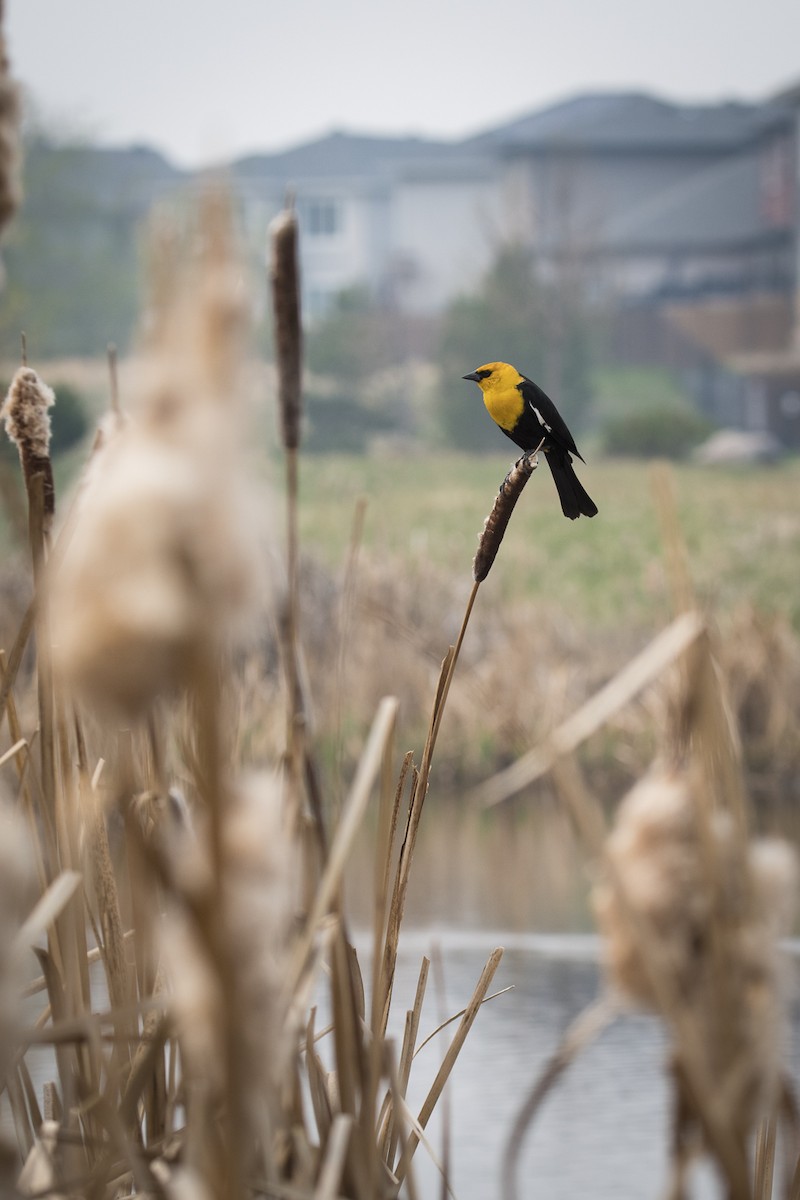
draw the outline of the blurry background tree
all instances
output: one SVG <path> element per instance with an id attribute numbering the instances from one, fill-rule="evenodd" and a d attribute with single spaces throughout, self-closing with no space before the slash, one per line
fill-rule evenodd
<path id="1" fill-rule="evenodd" d="M 698 411 L 687 391 L 681 386 L 672 372 L 656 368 L 606 368 L 594 374 L 596 393 L 592 408 L 593 420 L 603 450 L 609 455 L 647 458 L 651 457 L 682 458 L 707 437 L 714 427 L 709 419 Z"/>
<path id="2" fill-rule="evenodd" d="M 441 375 L 438 401 L 440 434 L 449 445 L 468 450 L 496 450 L 502 438 L 473 396 L 465 392 L 461 377 L 485 361 L 508 361 L 537 382 L 569 413 L 569 426 L 579 430 L 586 415 L 591 395 L 590 370 L 594 329 L 592 318 L 579 290 L 565 279 L 547 283 L 538 277 L 533 255 L 526 247 L 511 245 L 501 248 L 478 293 L 457 299 L 444 314 L 437 360 Z"/>
<path id="3" fill-rule="evenodd" d="M 37 358 L 101 354 L 109 340 L 125 349 L 129 344 L 137 312 L 140 273 L 139 246 L 140 228 L 153 198 L 153 179 L 167 181 L 174 173 L 169 164 L 153 151 L 141 148 L 103 150 L 73 142 L 61 142 L 35 129 L 26 137 L 23 179 L 25 202 L 4 238 L 5 287 L 0 314 L 0 346 L 6 358 L 16 355 L 21 328 L 26 331 L 31 351 Z"/>
<path id="4" fill-rule="evenodd" d="M 305 339 L 306 359 L 308 367 L 312 372 L 333 380 L 338 384 L 351 391 L 377 370 L 389 364 L 394 359 L 389 315 L 375 306 L 366 287 L 354 286 L 339 293 L 328 312 L 308 329 Z"/>

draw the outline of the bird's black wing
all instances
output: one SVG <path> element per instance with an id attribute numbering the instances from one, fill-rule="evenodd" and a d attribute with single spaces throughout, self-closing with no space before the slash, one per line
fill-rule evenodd
<path id="1" fill-rule="evenodd" d="M 554 403 L 540 387 L 533 381 L 523 376 L 523 380 L 517 386 L 526 404 L 533 410 L 556 444 L 584 461 L 576 446 L 572 435 L 570 431 Z"/>

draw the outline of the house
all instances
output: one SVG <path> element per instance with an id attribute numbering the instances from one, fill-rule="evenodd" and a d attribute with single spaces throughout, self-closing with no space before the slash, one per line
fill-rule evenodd
<path id="1" fill-rule="evenodd" d="M 798 269 L 797 159 L 799 95 L 790 92 L 764 103 L 679 104 L 638 92 L 580 95 L 455 143 L 412 138 L 376 138 L 338 132 L 279 154 L 255 156 L 232 165 L 252 234 L 262 239 L 266 222 L 290 189 L 296 195 L 302 234 L 302 259 L 308 316 L 320 315 L 340 289 L 360 284 L 406 313 L 432 315 L 478 281 L 501 244 L 517 241 L 534 249 L 542 271 L 553 275 L 570 268 L 599 296 L 675 309 L 704 307 L 709 349 L 731 328 L 730 308 L 756 307 L 759 313 L 752 349 L 759 349 L 790 321 Z"/>
<path id="2" fill-rule="evenodd" d="M 518 212 L 528 221 L 522 236 L 535 248 L 544 267 L 554 270 L 569 257 L 593 263 L 606 285 L 627 298 L 681 298 L 762 288 L 787 288 L 793 275 L 795 110 L 782 103 L 691 106 L 674 104 L 643 93 L 581 96 L 482 135 L 471 144 L 494 148 L 504 165 L 505 183 L 519 195 Z"/>
<path id="3" fill-rule="evenodd" d="M 498 189 L 487 157 L 467 155 L 451 144 L 418 138 L 383 138 L 336 132 L 279 154 L 253 156 L 233 163 L 230 171 L 243 209 L 245 229 L 253 247 L 263 248 L 267 223 L 291 194 L 299 216 L 304 312 L 312 320 L 324 313 L 342 290 L 363 286 L 377 299 L 416 314 L 439 311 L 457 291 L 476 285 L 494 251 L 487 231 L 497 227 L 497 237 L 502 236 L 496 216 Z M 487 234 L 475 238 L 482 224 Z"/>

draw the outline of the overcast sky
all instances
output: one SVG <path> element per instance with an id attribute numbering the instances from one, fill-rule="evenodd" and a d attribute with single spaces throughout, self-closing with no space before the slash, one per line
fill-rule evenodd
<path id="1" fill-rule="evenodd" d="M 109 144 L 149 142 L 180 164 L 194 165 L 260 149 L 280 148 L 335 128 L 459 137 L 581 90 L 641 88 L 684 100 L 755 99 L 800 80 L 800 0 L 280 0 L 6 0 L 9 48 L 15 74 L 30 88 L 47 120 L 66 131 L 74 129 Z"/>

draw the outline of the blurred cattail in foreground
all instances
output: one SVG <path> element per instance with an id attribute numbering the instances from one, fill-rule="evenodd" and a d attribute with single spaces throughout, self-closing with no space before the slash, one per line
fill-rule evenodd
<path id="1" fill-rule="evenodd" d="M 758 1119 L 770 1112 L 776 1100 L 785 1017 L 779 966 L 778 938 L 790 928 L 796 888 L 796 863 L 787 844 L 770 840 L 745 844 L 728 813 L 714 813 L 705 827 L 688 776 L 658 771 L 637 784 L 622 803 L 607 848 L 610 875 L 595 888 L 594 902 L 612 980 L 632 999 L 661 1014 L 674 1030 L 678 1062 L 688 1048 L 681 1043 L 687 1020 L 693 1033 L 693 1052 L 702 1054 L 701 1074 L 712 1083 L 718 1112 L 726 1128 L 744 1137 Z"/>
<path id="2" fill-rule="evenodd" d="M 14 375 L 0 413 L 10 440 L 16 444 L 27 490 L 31 495 L 36 475 L 42 475 L 43 481 L 44 532 L 48 532 L 51 527 L 55 509 L 55 492 L 50 454 L 51 422 L 49 410 L 55 402 L 55 393 L 40 378 L 35 370 L 23 365 Z"/>
<path id="3" fill-rule="evenodd" d="M 241 1140 L 245 1146 L 266 1149 L 271 1143 L 277 1117 L 273 1107 L 293 1049 L 282 1033 L 286 1013 L 281 999 L 290 929 L 294 852 L 282 819 L 281 789 L 277 778 L 265 772 L 250 774 L 231 789 L 225 813 L 223 833 L 227 883 L 222 935 L 227 951 L 228 977 L 216 973 L 199 930 L 173 910 L 164 923 L 161 936 L 177 1027 L 183 1049 L 186 1085 L 191 1095 L 214 1111 L 224 1093 L 225 1030 L 233 1040 L 241 1092 L 239 1110 L 249 1126 Z M 203 853 L 203 842 L 184 847 L 179 864 L 175 859 L 182 889 L 190 893 L 201 892 L 213 866 Z M 208 1175 L 208 1165 L 202 1162 L 210 1147 L 189 1145 L 199 1175 Z M 242 1164 L 250 1171 L 263 1171 L 264 1162 Z"/>
<path id="4" fill-rule="evenodd" d="M 57 664 L 70 682 L 128 708 L 140 708 L 156 694 L 184 683 L 200 646 L 223 645 L 251 602 L 257 578 L 254 537 L 255 509 L 243 485 L 240 458 L 242 428 L 241 369 L 248 310 L 234 255 L 227 204 L 217 192 L 205 198 L 200 220 L 199 244 L 191 258 L 171 244 L 171 259 L 160 266 L 169 283 L 158 287 L 143 381 L 132 405 L 132 419 L 102 443 L 86 482 L 79 523 L 53 587 L 52 601 Z"/>

